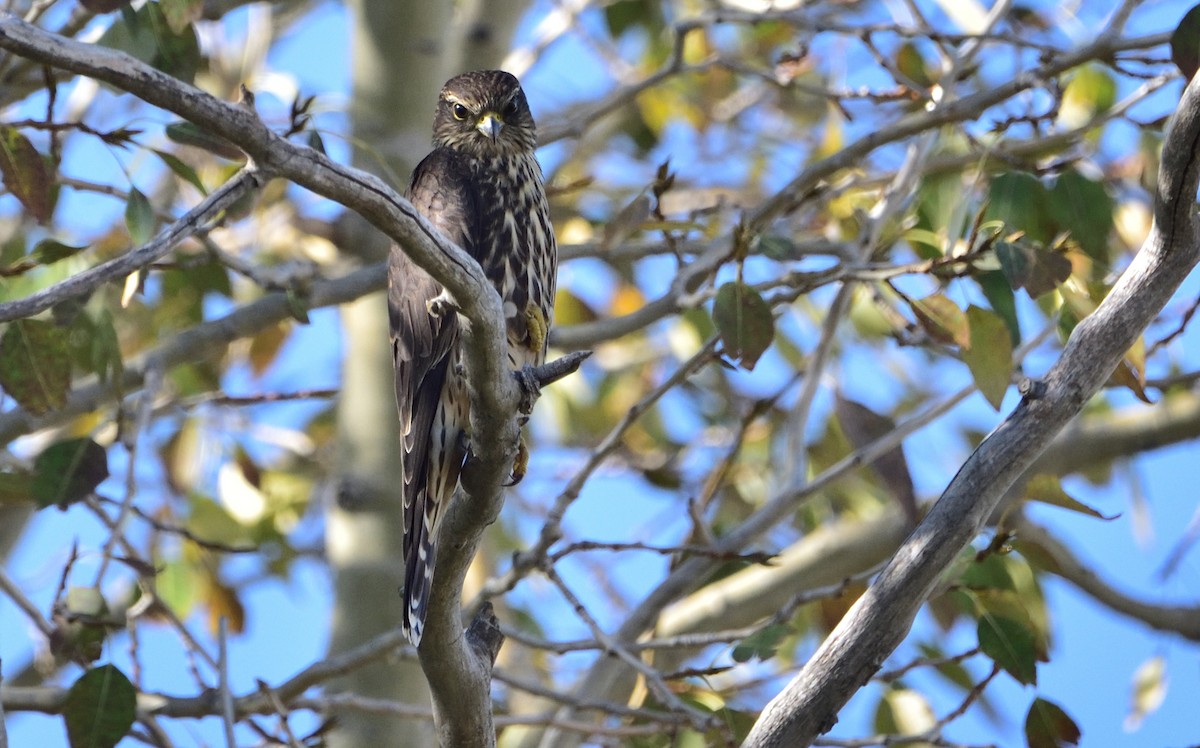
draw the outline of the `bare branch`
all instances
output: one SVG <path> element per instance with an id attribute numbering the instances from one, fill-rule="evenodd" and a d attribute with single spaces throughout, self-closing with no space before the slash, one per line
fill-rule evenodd
<path id="1" fill-rule="evenodd" d="M 246 167 L 145 245 L 114 259 L 88 269 L 24 298 L 0 304 L 0 322 L 8 321 L 32 316 L 70 298 L 89 293 L 101 284 L 127 276 L 154 263 L 183 240 L 209 228 L 208 224 L 243 197 L 261 185 L 262 181 L 258 171 L 252 167 Z M 0 34 L 8 20 L 0 15 Z"/>
<path id="2" fill-rule="evenodd" d="M 978 532 L 1011 485 L 1107 379 L 1125 353 L 1166 302 L 1200 258 L 1200 240 L 1192 207 L 1200 177 L 1200 84 L 1194 80 L 1187 88 L 1164 145 L 1154 224 L 1139 254 L 1098 309 L 1076 327 L 1063 353 L 1046 376 L 1044 394 L 1036 399 L 1025 397 L 1014 412 L 973 453 L 937 503 L 900 549 L 876 582 L 855 605 L 795 679 L 768 706 L 746 740 L 747 748 L 807 745 L 834 724 L 840 708 L 906 635 L 916 614 L 947 565 Z"/>
<path id="3" fill-rule="evenodd" d="M 118 393 L 130 392 L 142 386 L 147 370 L 157 367 L 165 371 L 178 364 L 215 354 L 235 340 L 251 335 L 262 328 L 293 316 L 295 308 L 285 293 L 271 293 L 220 318 L 200 324 L 179 334 L 124 364 L 124 374 L 120 382 L 100 382 L 94 377 L 87 378 L 73 389 L 62 408 L 43 415 L 34 415 L 22 407 L 0 414 L 0 444 L 6 444 L 20 436 L 62 423 L 110 402 Z M 315 283 L 303 300 L 309 310 L 342 304 L 383 288 L 385 281 L 384 267 L 380 264 L 361 269 L 337 279 Z"/>

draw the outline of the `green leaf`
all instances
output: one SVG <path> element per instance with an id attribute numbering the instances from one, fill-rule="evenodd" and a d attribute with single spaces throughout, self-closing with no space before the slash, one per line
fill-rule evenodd
<path id="1" fill-rule="evenodd" d="M 201 18 L 203 11 L 203 0 L 159 0 L 163 16 L 169 28 L 174 35 L 183 34 L 193 23 Z"/>
<path id="2" fill-rule="evenodd" d="M 945 237 L 931 230 L 920 228 L 911 228 L 904 232 L 903 237 L 920 257 L 924 259 L 931 259 L 943 256 L 943 249 L 946 244 Z"/>
<path id="3" fill-rule="evenodd" d="M 918 85 L 929 87 L 934 81 L 934 76 L 930 73 L 931 69 L 915 44 L 911 42 L 906 42 L 897 50 L 895 63 L 899 72 Z"/>
<path id="4" fill-rule="evenodd" d="M 35 474 L 31 488 L 32 496 L 41 508 L 56 505 L 62 508 L 79 501 L 92 494 L 98 485 L 109 476 L 107 454 L 104 448 L 89 438 L 78 438 L 55 443 L 46 448 L 34 461 Z"/>
<path id="5" fill-rule="evenodd" d="M 844 435 L 854 449 L 862 449 L 895 430 L 895 422 L 889 417 L 879 414 L 862 404 L 844 397 L 841 392 L 836 392 L 834 412 Z M 919 511 L 910 472 L 908 468 L 902 445 L 898 445 L 872 461 L 870 465 L 892 497 L 901 507 L 914 526 L 919 520 Z"/>
<path id="6" fill-rule="evenodd" d="M 163 130 L 169 139 L 177 143 L 203 149 L 213 154 L 230 160 L 239 161 L 245 160 L 245 154 L 236 146 L 229 141 L 205 130 L 190 122 L 182 121 L 169 124 Z"/>
<path id="7" fill-rule="evenodd" d="M 786 261 L 799 259 L 796 246 L 790 238 L 780 235 L 771 234 L 761 236 L 758 241 L 758 250 L 760 254 L 770 259 L 778 261 Z"/>
<path id="8" fill-rule="evenodd" d="M 975 590 L 986 589 L 995 589 L 1015 591 L 1016 587 L 1003 558 L 996 554 L 991 554 L 975 562 L 966 568 L 960 578 L 961 583 L 967 587 Z"/>
<path id="9" fill-rule="evenodd" d="M 920 643 L 918 647 L 923 658 L 930 662 L 936 663 L 935 672 L 948 682 L 956 686 L 964 692 L 971 692 L 976 685 L 976 680 L 960 661 L 947 658 L 945 652 L 935 644 L 929 643 Z"/>
<path id="10" fill-rule="evenodd" d="M 1016 311 L 1015 297 L 1012 288 L 1002 271 L 996 270 L 989 272 L 982 273 L 974 277 L 993 311 L 1004 321 L 1009 330 L 1011 341 L 1014 347 L 1020 344 L 1021 339 L 1020 326 Z"/>
<path id="11" fill-rule="evenodd" d="M 918 322 L 933 338 L 945 343 L 952 343 L 964 348 L 969 347 L 970 341 L 970 331 L 967 319 L 962 310 L 952 301 L 943 294 L 938 292 L 915 301 L 912 307 Z"/>
<path id="12" fill-rule="evenodd" d="M 1072 266 L 1069 260 L 1062 254 L 1034 247 L 1022 241 L 1015 242 L 997 241 L 992 245 L 1002 270 L 1014 290 L 1024 288 L 1031 298 L 1036 298 L 1055 289 L 1061 283 L 1071 276 Z"/>
<path id="13" fill-rule="evenodd" d="M 135 719 L 136 703 L 136 691 L 133 685 L 119 669 L 112 665 L 104 665 L 85 672 L 69 689 L 63 709 L 63 715 L 71 748 L 114 748 L 128 733 Z"/>
<path id="14" fill-rule="evenodd" d="M 1110 261 L 1108 240 L 1114 225 L 1115 203 L 1101 182 L 1090 180 L 1075 170 L 1068 170 L 1059 176 L 1049 193 L 1048 211 L 1060 228 L 1068 231 L 1083 251 L 1107 268 Z M 1063 257 L 1062 262 L 1069 264 Z"/>
<path id="15" fill-rule="evenodd" d="M 775 654 L 780 643 L 791 631 L 787 626 L 780 624 L 773 624 L 761 629 L 740 641 L 733 649 L 731 656 L 735 662 L 744 663 L 753 659 L 766 660 L 771 659 Z"/>
<path id="16" fill-rule="evenodd" d="M 197 188 L 203 196 L 209 194 L 208 193 L 203 183 L 194 169 L 173 154 L 160 150 L 154 149 L 154 153 L 160 158 L 169 169 L 179 177 Z"/>
<path id="17" fill-rule="evenodd" d="M 27 319 L 12 322 L 0 339 L 0 385 L 23 407 L 33 414 L 38 415 L 60 408 L 65 404 L 71 381 L 70 335 L 68 330 L 48 321 Z"/>
<path id="18" fill-rule="evenodd" d="M 6 188 L 40 224 L 44 224 L 50 219 L 53 206 L 51 178 L 47 171 L 45 160 L 28 139 L 18 129 L 8 126 L 0 126 L 0 175 Z"/>
<path id="19" fill-rule="evenodd" d="M 1096 518 L 1109 521 L 1119 518 L 1121 514 L 1106 515 L 1091 507 L 1073 498 L 1064 490 L 1058 477 L 1050 474 L 1039 474 L 1030 479 L 1025 488 L 1025 495 L 1027 499 L 1067 509 Z"/>
<path id="20" fill-rule="evenodd" d="M 123 51 L 144 62 L 187 83 L 192 83 L 201 62 L 200 48 L 194 27 L 190 24 L 179 31 L 174 31 L 159 2 L 148 2 L 136 11 L 131 11 L 128 6 L 122 7 L 122 18 L 107 29 L 99 41 L 101 45 Z"/>
<path id="21" fill-rule="evenodd" d="M 303 324 L 310 324 L 310 319 L 308 315 L 309 304 L 307 299 L 292 289 L 288 289 L 285 294 L 285 298 L 287 303 L 289 314 L 297 321 Z"/>
<path id="22" fill-rule="evenodd" d="M 94 334 L 91 340 L 90 368 L 104 384 L 111 381 L 119 382 L 124 372 L 122 355 L 112 313 L 106 309 L 100 312 L 95 322 Z"/>
<path id="23" fill-rule="evenodd" d="M 743 368 L 752 370 L 760 357 L 770 345 L 774 336 L 774 320 L 769 307 L 756 290 L 741 281 L 725 283 L 718 291 L 713 309 L 713 317 L 725 346 L 725 352 L 730 358 L 738 360 Z"/>
<path id="24" fill-rule="evenodd" d="M 949 171 L 927 175 L 922 179 L 917 198 L 917 210 L 920 220 L 915 228 L 924 233 L 905 233 L 905 237 L 919 256 L 924 259 L 941 258 L 951 244 L 948 235 L 954 233 L 956 239 L 962 222 L 963 204 L 968 199 L 971 191 L 964 188 L 961 172 Z M 961 149 L 951 146 L 941 150 L 947 155 L 961 154 Z"/>
<path id="25" fill-rule="evenodd" d="M 43 239 L 27 255 L 23 254 L 13 257 L 5 257 L 5 261 L 0 269 L 0 277 L 20 275 L 36 267 L 53 263 L 71 256 L 87 248 L 86 246 L 73 246 L 64 244 L 53 239 Z"/>
<path id="26" fill-rule="evenodd" d="M 990 182 L 987 208 L 984 220 L 1002 220 L 1008 232 L 1021 231 L 1032 240 L 1048 245 L 1056 233 L 1047 208 L 1048 193 L 1042 182 L 1032 175 L 1024 172 L 1009 172 L 997 176 Z"/>
<path id="27" fill-rule="evenodd" d="M 964 361 L 967 365 L 977 386 L 994 409 L 999 410 L 1010 383 L 1013 370 L 1011 337 L 1003 321 L 994 313 L 973 305 L 968 308 L 966 313 L 970 334 L 970 346 L 962 351 Z"/>
<path id="28" fill-rule="evenodd" d="M 158 598 L 181 619 L 189 616 L 198 602 L 203 590 L 204 579 L 199 566 L 184 559 L 176 559 L 165 564 L 155 579 L 155 588 Z"/>
<path id="29" fill-rule="evenodd" d="M 88 245 L 76 246 L 68 245 L 53 239 L 43 239 L 36 244 L 29 254 L 28 259 L 40 265 L 47 265 L 70 257 L 87 248 Z"/>
<path id="30" fill-rule="evenodd" d="M 1078 69 L 1073 73 L 1064 90 L 1058 114 L 1057 123 L 1061 128 L 1078 128 L 1086 125 L 1098 115 L 1111 108 L 1116 99 L 1116 83 L 1106 69 L 1097 65 L 1089 65 Z"/>
<path id="31" fill-rule="evenodd" d="M 306 142 L 308 146 L 324 155 L 327 155 L 327 151 L 323 139 L 318 131 L 314 129 L 311 129 L 306 132 Z"/>
<path id="32" fill-rule="evenodd" d="M 1019 682 L 1026 685 L 1036 684 L 1037 674 L 1036 670 L 1037 652 L 1033 633 L 1027 626 L 1008 618 L 984 614 L 978 621 L 977 633 L 980 650 Z"/>
<path id="33" fill-rule="evenodd" d="M 1200 66 L 1200 4 L 1188 11 L 1172 34 L 1170 42 L 1172 60 L 1181 70 L 1185 79 L 1189 79 L 1193 77 Z"/>
<path id="34" fill-rule="evenodd" d="M 1081 735 L 1081 730 L 1071 718 L 1057 705 L 1045 699 L 1037 698 L 1031 705 L 1025 721 L 1025 732 L 1028 748 L 1060 748 L 1067 745 L 1078 745 Z"/>
<path id="35" fill-rule="evenodd" d="M 606 23 L 611 37 L 615 39 L 634 27 L 641 26 L 653 32 L 661 29 L 663 22 L 663 16 L 658 3 L 647 0 L 617 0 L 606 5 L 604 9 Z"/>
<path id="36" fill-rule="evenodd" d="M 126 226 L 135 247 L 140 247 L 153 238 L 157 223 L 156 217 L 153 209 L 145 195 L 135 187 L 131 187 L 125 213 L 125 220 Z"/>
<path id="37" fill-rule="evenodd" d="M 115 382 L 118 388 L 121 386 L 121 377 L 123 373 L 123 363 L 120 345 L 115 328 L 113 316 L 108 309 L 102 309 L 94 319 L 81 309 L 64 308 L 59 312 L 63 305 L 54 308 L 64 319 L 70 317 L 72 356 L 76 366 L 82 369 L 96 374 L 102 383 Z"/>

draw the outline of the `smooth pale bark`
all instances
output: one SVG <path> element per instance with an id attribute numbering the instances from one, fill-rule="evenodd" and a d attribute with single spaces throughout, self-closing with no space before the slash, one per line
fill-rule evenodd
<path id="1" fill-rule="evenodd" d="M 398 590 L 403 583 L 402 537 L 399 444 L 385 295 L 378 292 L 341 307 L 343 339 L 342 389 L 338 404 L 339 461 L 336 500 L 330 502 L 326 517 L 327 554 L 333 577 L 334 602 L 329 654 L 344 652 L 397 626 L 402 614 Z M 353 165 L 376 173 L 399 189 L 428 146 L 436 93 L 444 80 L 446 36 L 451 27 L 452 4 L 382 0 L 358 0 L 348 4 L 351 14 L 351 92 L 348 110 L 355 144 Z M 345 710 L 328 740 L 331 748 L 363 748 L 386 745 L 421 747 L 436 743 L 432 723 L 356 710 Z M 355 670 L 331 684 L 329 690 L 402 703 L 429 705 L 429 689 L 416 661 L 383 661 Z M 372 262 L 386 257 L 387 240 L 355 214 L 347 213 L 340 225 L 342 251 Z"/>

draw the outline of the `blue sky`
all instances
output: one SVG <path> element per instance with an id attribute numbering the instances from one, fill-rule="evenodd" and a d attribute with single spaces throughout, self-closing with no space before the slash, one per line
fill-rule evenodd
<path id="1" fill-rule="evenodd" d="M 1056 701 L 1085 728 L 1085 746 L 1181 746 L 1200 742 L 1200 716 L 1194 704 L 1200 689 L 1200 647 L 1118 618 L 1057 579 L 1043 579 L 1053 617 L 1053 661 L 1040 669 L 1037 691 L 1000 676 L 987 691 L 1010 726 L 994 724 L 972 711 L 948 735 L 968 743 L 1020 744 L 1019 723 L 1035 694 Z M 1158 581 L 1157 572 L 1198 506 L 1193 486 L 1198 447 L 1187 444 L 1157 451 L 1122 471 L 1110 487 L 1096 488 L 1077 478 L 1066 481 L 1075 496 L 1120 519 L 1105 522 L 1047 507 L 1032 507 L 1031 515 L 1054 529 L 1105 578 L 1146 600 L 1182 602 L 1200 600 L 1200 554 L 1189 554 L 1171 579 Z M 319 564 L 301 561 L 290 580 L 258 582 L 249 598 L 248 633 L 230 642 L 235 692 L 250 691 L 256 678 L 278 683 L 323 653 L 328 632 L 329 581 Z M 640 538 L 669 519 L 672 505 L 649 496 L 642 485 L 610 470 L 592 480 L 567 519 L 567 530 L 596 539 Z M 343 101 L 347 85 L 343 6 L 327 3 L 274 49 L 271 66 L 295 74 L 304 91 Z M 47 610 L 72 538 L 84 548 L 99 548 L 105 535 L 82 511 L 45 511 L 36 518 L 8 565 L 8 572 Z M 252 381 L 246 371 L 235 371 L 226 382 L 226 391 L 290 389 L 298 379 L 313 387 L 312 371 L 337 383 L 336 313 L 330 310 L 314 312 L 312 326 L 298 330 L 286 355 L 262 381 Z M 559 110 L 567 90 L 574 98 L 590 94 L 605 82 L 577 60 L 589 50 L 568 40 L 549 52 L 557 60 L 538 66 L 525 80 L 535 114 Z M 950 431 L 931 429 L 906 444 L 919 496 L 936 497 L 969 451 Z M 192 687 L 179 641 L 165 628 L 149 628 L 141 640 L 149 687 L 184 693 Z M 1152 655 L 1165 657 L 1170 685 L 1164 705 L 1133 735 L 1123 731 L 1133 671 Z M 0 599 L 0 656 L 7 672 L 29 660 L 34 632 L 8 599 Z M 14 747 L 66 745 L 60 719 L 35 715 L 9 715 L 10 742 Z M 575 453 L 535 451 L 530 482 L 520 488 L 523 496 L 555 496 Z M 881 384 L 872 366 L 846 366 L 837 376 L 848 395 L 886 410 L 899 392 Z M 550 589 L 528 582 L 518 590 L 518 598 L 556 612 L 547 619 L 551 635 L 571 638 L 587 632 Z M 870 686 L 849 704 L 833 734 L 845 738 L 869 734 L 877 690 Z M 1185 2 L 1150 2 L 1135 15 L 1134 28 L 1146 33 L 1168 28 L 1188 9 Z M 638 589 L 638 579 L 661 570 L 662 560 L 633 555 L 611 566 L 615 585 L 628 591 Z M 668 138 L 642 169 L 650 170 L 667 154 L 683 179 L 703 180 L 703 170 L 688 167 L 688 142 Z M 78 225 L 81 236 L 109 223 L 119 203 L 92 198 L 82 206 L 63 206 L 77 215 L 95 214 L 94 221 Z M 999 416 L 977 396 L 962 407 L 959 417 L 988 430 L 1016 403 L 1011 393 Z M 911 681 L 932 695 L 938 715 L 953 709 L 960 695 L 921 674 Z M 219 724 L 212 718 L 181 728 L 180 743 L 219 743 Z M 99 152 L 87 163 L 96 180 L 120 181 L 122 157 Z M 1130 498 L 1135 483 L 1149 507 L 1150 541 L 1138 540 Z M 1192 330 L 1171 348 L 1176 358 L 1194 368 L 1200 365 L 1200 341 Z M 923 616 L 893 662 L 910 660 L 915 642 L 940 636 Z M 565 577 L 588 602 L 599 603 L 583 567 L 566 565 Z M 932 374 L 948 391 L 969 381 L 964 367 L 945 366 Z M 782 372 L 766 364 L 741 382 L 748 390 L 771 389 L 763 383 Z M 973 630 L 955 630 L 939 643 L 950 652 L 973 646 Z M 270 420 L 295 424 L 309 405 L 260 411 Z M 540 523 L 506 512 L 505 522 L 528 538 Z M 127 663 L 124 642 L 108 645 L 113 662 Z M 1200 296 L 1200 284 L 1193 277 L 1178 299 Z M 89 579 L 94 557 L 82 559 L 80 579 Z M 279 620 L 296 622 L 288 636 L 278 636 Z M 121 454 L 114 448 L 113 475 L 121 475 Z M 563 660 L 565 673 L 583 666 L 582 660 Z M 1077 38 L 1086 34 L 1088 25 L 1065 29 Z M 335 155 L 342 147 L 329 137 L 326 144 Z M 599 176 L 619 181 L 623 175 L 616 170 Z M 906 363 L 911 373 L 922 364 L 914 357 Z M 1032 368 L 1048 363 L 1045 356 L 1033 359 Z M 302 532 L 317 536 L 320 529 L 307 525 Z M 101 489 L 118 495 L 115 481 Z M 1162 96 L 1178 96 L 1177 83 Z M 329 114 L 329 126 L 336 126 L 341 117 Z"/>

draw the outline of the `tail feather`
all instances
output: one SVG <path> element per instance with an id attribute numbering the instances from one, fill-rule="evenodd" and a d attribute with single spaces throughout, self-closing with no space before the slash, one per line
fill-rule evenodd
<path id="1" fill-rule="evenodd" d="M 402 630 L 413 645 L 419 647 L 423 633 L 436 558 L 436 550 L 428 516 L 422 511 L 423 519 L 416 537 L 408 544 L 405 562 L 405 580 L 403 595 Z"/>

